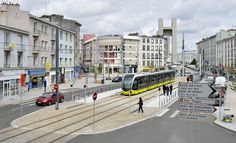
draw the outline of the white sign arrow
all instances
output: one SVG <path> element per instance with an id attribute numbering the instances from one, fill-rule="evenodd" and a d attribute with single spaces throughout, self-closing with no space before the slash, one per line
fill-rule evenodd
<path id="1" fill-rule="evenodd" d="M 200 113 L 212 113 L 216 111 L 216 108 L 212 106 L 201 104 L 192 104 L 186 103 L 188 104 L 184 103 L 179 103 L 178 105 L 178 109 L 182 112 L 188 112 L 193 113 L 191 112 L 197 113 L 195 112 Z"/>
<path id="2" fill-rule="evenodd" d="M 207 97 L 212 94 L 216 92 L 217 91 L 208 84 L 204 83 L 192 83 L 180 82 L 178 85 L 178 96 L 181 97 Z"/>

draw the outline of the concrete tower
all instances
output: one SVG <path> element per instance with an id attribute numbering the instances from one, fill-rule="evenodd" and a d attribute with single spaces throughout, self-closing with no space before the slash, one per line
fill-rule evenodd
<path id="1" fill-rule="evenodd" d="M 173 64 L 177 57 L 177 20 L 176 18 L 172 18 L 171 23 L 171 27 L 164 27 L 163 24 L 163 18 L 159 18 L 161 19 L 158 19 L 158 30 L 157 35 L 159 35 L 163 36 L 167 38 L 168 45 L 171 45 L 169 46 L 167 51 L 168 51 L 167 55 L 170 56 L 171 54 L 171 63 Z M 171 47 L 171 52 L 170 50 Z"/>

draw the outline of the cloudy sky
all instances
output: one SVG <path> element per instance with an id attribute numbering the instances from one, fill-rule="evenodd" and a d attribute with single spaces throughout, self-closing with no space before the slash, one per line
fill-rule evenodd
<path id="1" fill-rule="evenodd" d="M 87 33 L 95 33 L 96 35 L 115 34 L 126 34 L 132 32 L 138 32 L 141 34 L 152 35 L 156 33 L 157 29 L 157 24 L 158 18 L 164 18 L 164 25 L 170 26 L 170 19 L 173 17 L 177 18 L 178 22 L 177 31 L 178 29 L 178 49 L 181 49 L 182 33 L 185 33 L 185 46 L 186 50 L 195 50 L 195 43 L 202 39 L 202 38 L 210 36 L 222 29 L 236 28 L 236 23 L 235 19 L 236 13 L 236 0 L 226 0 L 222 1 L 218 0 L 8 0 L 12 2 L 17 2 L 21 4 L 21 9 L 26 10 L 35 15 L 40 16 L 44 14 L 51 14 L 55 13 L 64 15 L 67 18 L 75 19 L 82 24 L 81 31 L 82 34 Z M 0 0 L 0 2 L 6 1 L 6 0 Z"/>

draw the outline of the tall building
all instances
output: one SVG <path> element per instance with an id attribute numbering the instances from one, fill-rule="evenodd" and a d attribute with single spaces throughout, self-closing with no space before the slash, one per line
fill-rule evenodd
<path id="1" fill-rule="evenodd" d="M 177 20 L 176 18 L 172 18 L 171 22 L 171 26 L 169 27 L 164 27 L 163 24 L 163 19 L 161 18 L 159 19 L 158 20 L 158 28 L 157 35 L 163 36 L 167 39 L 168 47 L 166 50 L 167 52 L 166 54 L 168 55 L 168 59 L 171 59 L 169 60 L 167 61 L 172 63 L 173 64 L 174 64 L 177 58 Z"/>

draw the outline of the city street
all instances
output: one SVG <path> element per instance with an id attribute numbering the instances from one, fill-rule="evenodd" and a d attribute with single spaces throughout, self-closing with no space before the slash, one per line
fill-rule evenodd
<path id="1" fill-rule="evenodd" d="M 0 129 L 1 129 L 12 126 L 9 124 L 15 119 L 19 118 L 21 115 L 21 105 L 19 100 L 18 102 L 14 104 L 10 104 L 2 107 L 0 107 L 1 118 L 0 119 Z M 32 100 L 24 101 L 22 102 L 23 112 L 22 116 L 29 114 L 33 112 L 41 109 L 45 107 L 43 106 L 36 106 L 35 101 L 35 99 L 30 99 Z M 72 89 L 71 89 L 64 90 L 65 94 L 64 92 L 65 97 L 65 101 L 71 101 L 72 99 L 72 93 L 73 93 Z M 87 88 L 88 92 L 89 90 L 92 91 L 97 89 L 100 87 L 105 87 L 108 85 L 99 85 L 101 86 Z M 86 90 L 84 89 L 78 89 L 78 87 L 75 91 L 77 92 L 75 93 L 82 93 Z M 92 92 L 90 92 L 86 94 L 88 95 L 92 95 Z M 52 105 L 50 106 L 54 106 L 56 105 Z"/>
<path id="2" fill-rule="evenodd" d="M 234 143 L 236 139 L 236 133 L 234 133 L 216 125 L 210 121 L 192 121 L 192 136 L 191 134 L 190 121 L 178 119 L 178 116 L 175 116 L 177 108 L 177 102 L 171 106 L 169 111 L 162 117 L 155 117 L 121 129 L 107 133 L 102 134 L 90 135 L 81 135 L 68 142 L 71 143 L 76 143 L 80 142 L 85 143 L 142 143 L 198 143 Z"/>

